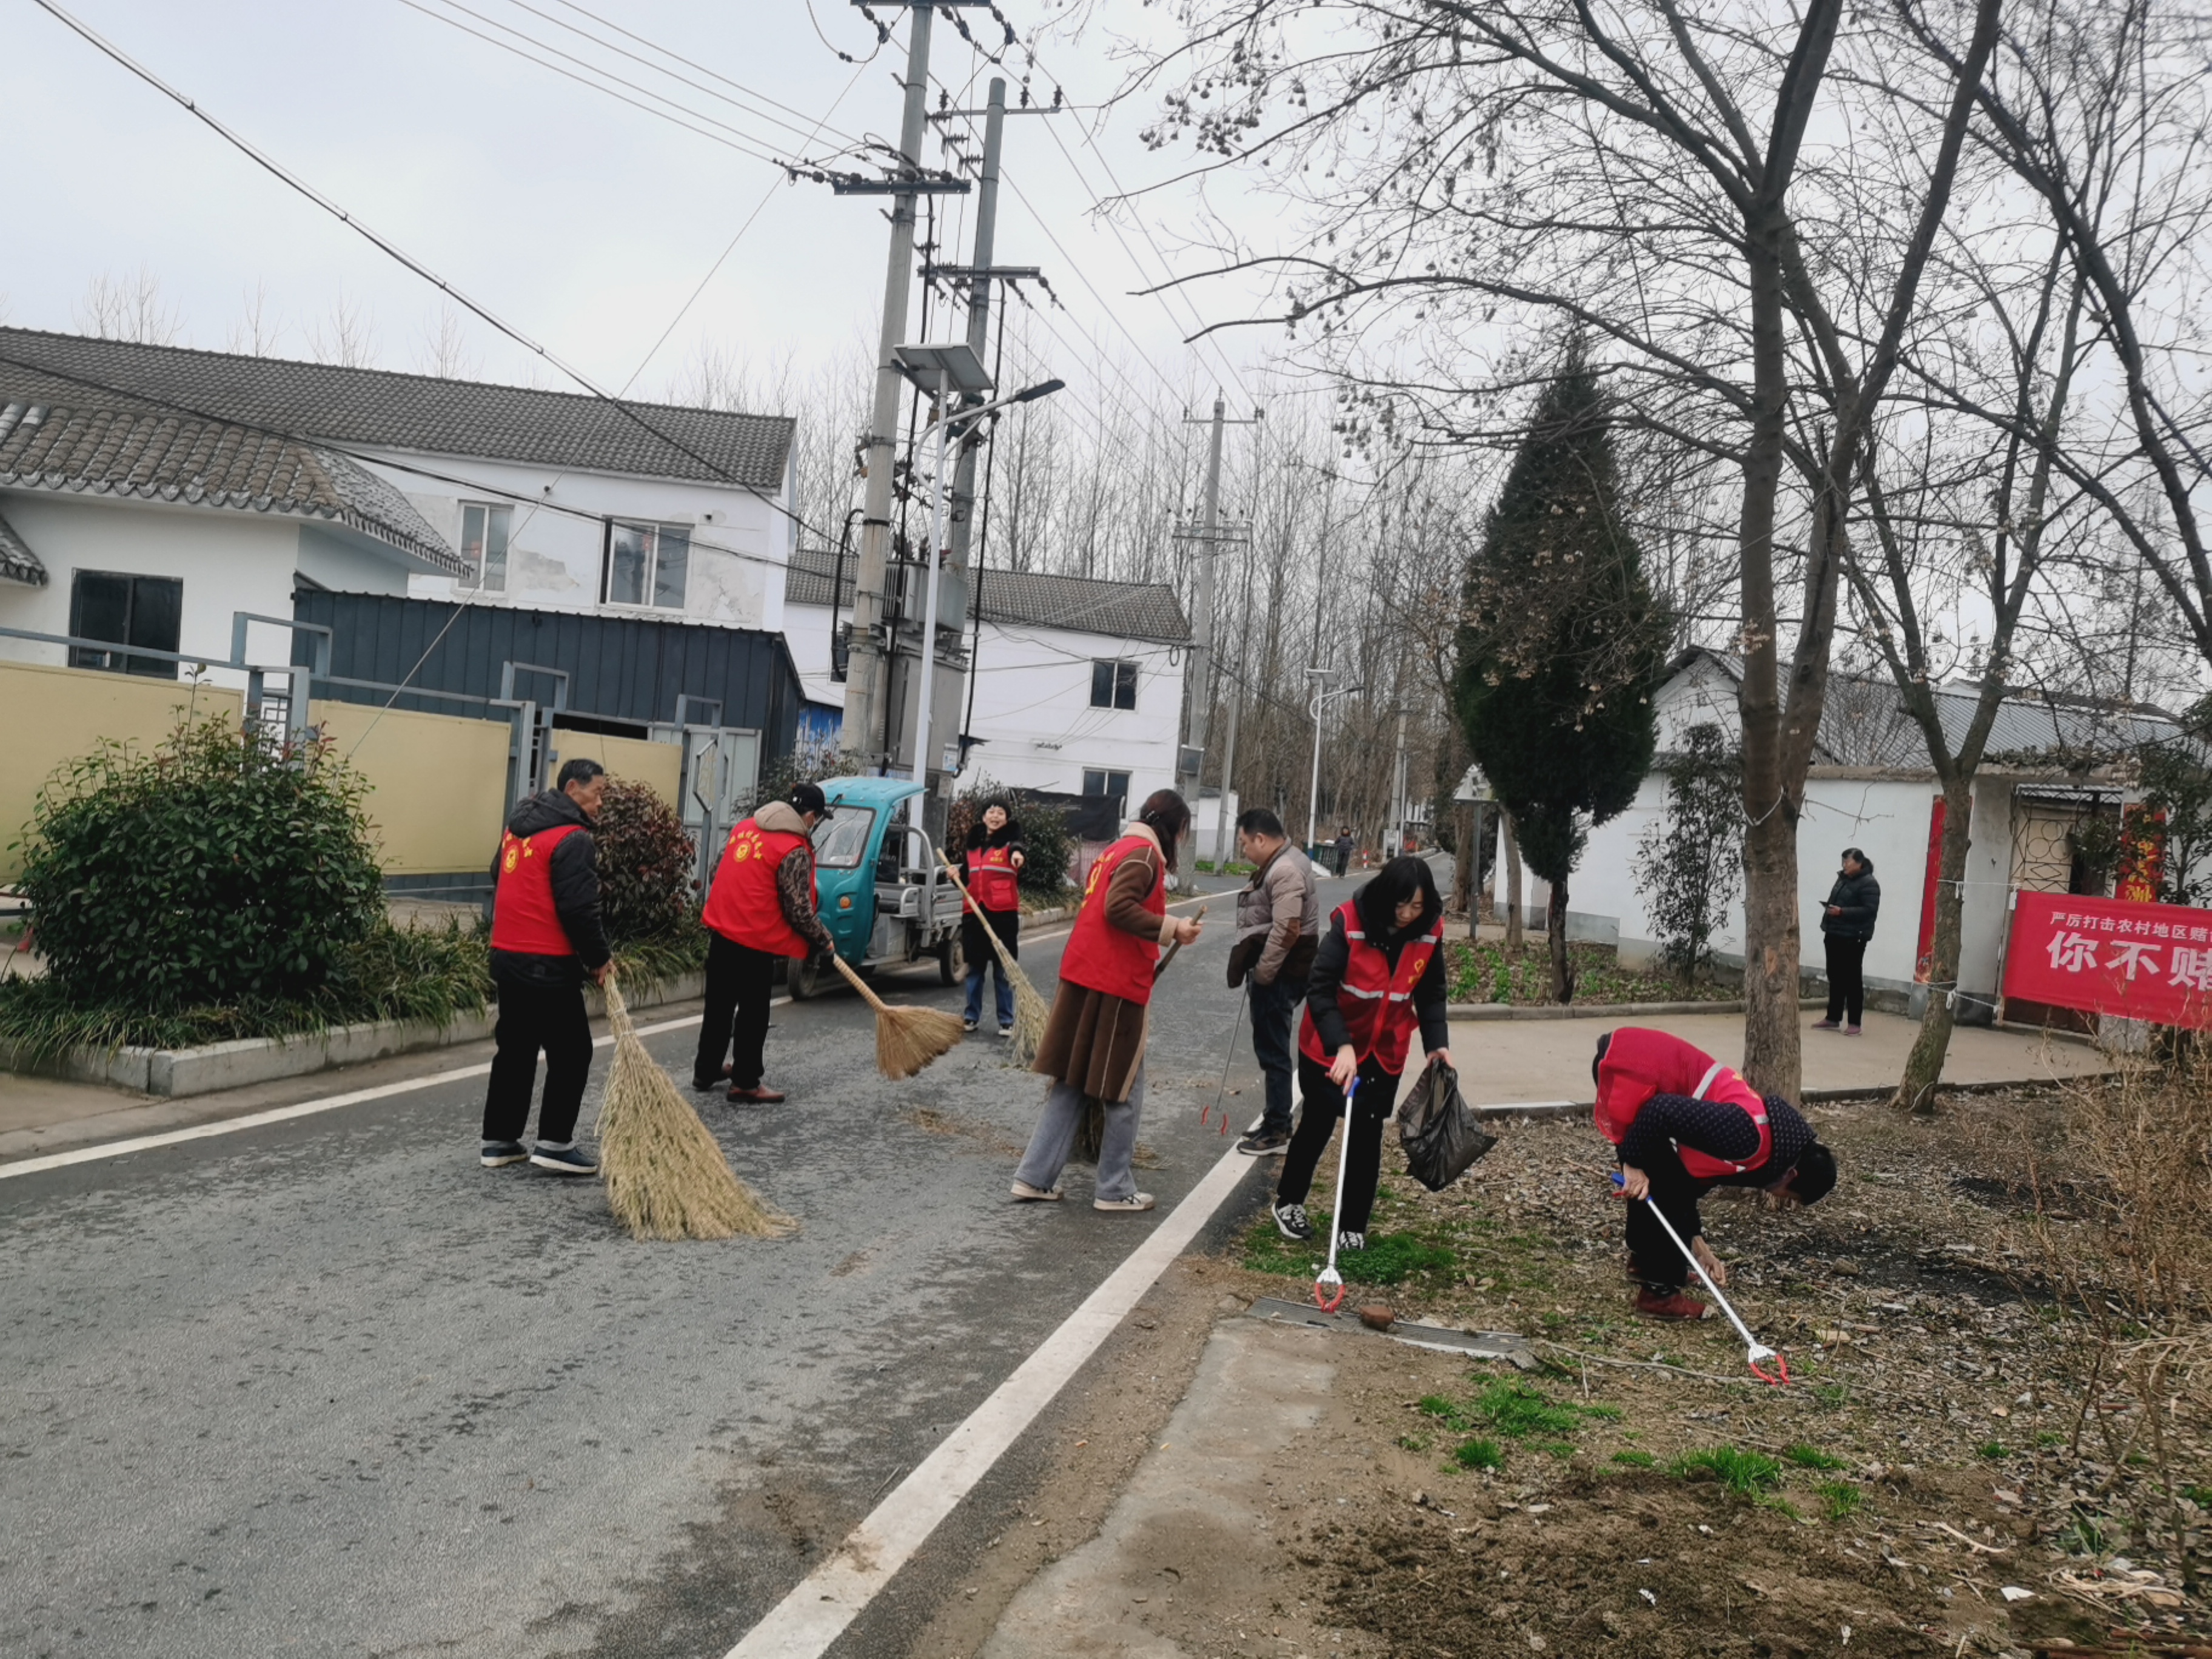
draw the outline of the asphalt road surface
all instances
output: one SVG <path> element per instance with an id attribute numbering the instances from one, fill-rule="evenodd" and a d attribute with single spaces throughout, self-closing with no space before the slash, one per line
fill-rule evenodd
<path id="1" fill-rule="evenodd" d="M 1145 1142 L 1160 1160 L 1139 1176 L 1161 1207 L 1142 1218 L 1091 1212 L 1086 1170 L 1072 1169 L 1066 1205 L 1013 1206 L 1006 1185 L 1041 1098 L 1042 1080 L 1007 1069 L 997 1039 L 981 1034 L 905 1085 L 875 1074 L 871 1017 L 849 993 L 778 1009 L 768 1052 L 782 1107 L 702 1107 L 738 1170 L 803 1224 L 784 1241 L 641 1245 L 613 1226 L 599 1183 L 476 1164 L 482 1078 L 432 1086 L 325 1114 L 0 1182 L 0 1653 L 229 1659 L 240 1655 L 721 1656 L 1127 1255 L 1229 1145 L 1197 1121 L 1214 1094 L 1238 1006 L 1222 974 L 1233 906 L 1224 893 L 1156 997 Z M 911 1566 L 831 1650 L 840 1656 L 894 1654 L 957 1577 L 959 1514 L 948 1547 Z M 957 1006 L 932 969 L 883 981 L 891 1000 Z M 693 1027 L 647 1039 L 678 1079 L 687 1077 Z M 1024 964 L 1049 997 L 1061 939 L 1030 941 Z M 1237 1037 L 1238 1123 L 1257 1111 L 1249 1036 Z M 1222 1211 L 1209 1238 L 1261 1201 L 1255 1178 Z M 584 1122 L 592 1123 L 609 1053 L 599 1049 Z"/>

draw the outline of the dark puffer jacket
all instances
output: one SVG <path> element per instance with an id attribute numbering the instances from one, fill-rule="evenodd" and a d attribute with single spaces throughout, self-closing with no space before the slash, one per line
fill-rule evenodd
<path id="1" fill-rule="evenodd" d="M 575 953 L 560 957 L 494 950 L 490 954 L 494 971 L 537 986 L 565 987 L 581 983 L 585 973 L 607 962 L 611 954 L 602 920 L 600 886 L 590 819 L 564 791 L 544 791 L 521 802 L 509 818 L 506 829 L 521 838 L 566 825 L 580 826 L 586 833 L 567 836 L 556 847 L 550 861 L 549 876 L 556 916 Z M 495 854 L 492 869 L 496 882 L 500 860 Z"/>
<path id="2" fill-rule="evenodd" d="M 1870 861 L 1863 864 L 1857 876 L 1839 874 L 1822 908 L 1820 925 L 1823 933 L 1844 939 L 1872 939 L 1881 896 Z M 1841 915 L 1829 915 L 1829 906 L 1840 907 Z"/>
<path id="3" fill-rule="evenodd" d="M 979 817 L 968 831 L 964 845 L 967 851 L 1001 848 L 1028 857 L 1018 820 L 1011 817 L 996 832 L 988 830 Z M 963 907 L 962 951 L 964 963 L 971 969 L 981 969 L 996 958 L 982 931 L 985 925 L 972 908 Z M 1012 957 L 1018 958 L 1019 908 L 1012 911 L 989 912 L 989 926 Z M 962 878 L 968 879 L 963 865 Z"/>

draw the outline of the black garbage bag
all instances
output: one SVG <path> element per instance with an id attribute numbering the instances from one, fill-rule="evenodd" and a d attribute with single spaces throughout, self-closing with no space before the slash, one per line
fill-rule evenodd
<path id="1" fill-rule="evenodd" d="M 1496 1144 L 1496 1138 L 1484 1130 L 1462 1096 L 1455 1068 L 1440 1061 L 1428 1066 L 1411 1088 L 1399 1111 L 1401 1143 L 1407 1159 L 1407 1172 L 1432 1191 L 1441 1191 L 1454 1182 Z"/>

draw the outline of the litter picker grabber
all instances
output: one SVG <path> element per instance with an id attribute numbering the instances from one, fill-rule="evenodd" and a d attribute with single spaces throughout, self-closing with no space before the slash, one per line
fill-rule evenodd
<path id="1" fill-rule="evenodd" d="M 1224 1104 L 1227 1072 L 1233 1060 L 1238 1036 L 1243 1028 L 1251 980 L 1249 974 L 1245 978 L 1238 1011 L 1231 1027 L 1228 1048 L 1224 1054 L 1223 1071 L 1215 1101 L 1211 1110 L 1221 1117 L 1221 1133 L 1225 1135 L 1227 1121 Z M 1207 1127 L 1209 1117 L 1208 1110 L 1201 1109 L 1200 1129 Z"/>
<path id="2" fill-rule="evenodd" d="M 1343 1129 L 1339 1171 L 1333 1201 L 1328 1262 L 1317 1276 L 1314 1293 L 1316 1304 L 1325 1312 L 1334 1312 L 1342 1304 L 1347 1290 L 1335 1267 L 1343 1194 L 1348 1169 L 1349 1142 L 1355 1130 L 1352 1103 L 1361 1080 L 1356 1074 L 1344 1091 Z M 1324 1296 L 1324 1291 L 1334 1287 L 1334 1296 Z"/>
<path id="3" fill-rule="evenodd" d="M 1654 1200 L 1647 1194 L 1641 1201 L 1644 1202 L 1747 1344 L 1747 1363 L 1754 1376 L 1771 1384 L 1781 1386 L 1790 1382 L 1785 1357 L 1778 1351 L 1756 1340 L 1691 1249 L 1682 1240 Z M 1616 1170 L 1611 1176 L 1617 1190 L 1624 1186 L 1624 1177 Z M 1762 1368 L 1762 1362 L 1772 1361 L 1776 1368 L 1772 1373 Z"/>

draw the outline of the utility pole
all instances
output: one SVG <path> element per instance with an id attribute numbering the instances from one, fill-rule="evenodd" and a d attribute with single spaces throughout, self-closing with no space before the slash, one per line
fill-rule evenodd
<path id="1" fill-rule="evenodd" d="M 968 342 L 980 361 L 987 361 L 996 209 L 999 191 L 1000 149 L 1006 114 L 1006 82 L 1000 77 L 989 81 L 981 167 L 979 179 L 968 321 Z M 957 460 L 952 491 L 949 568 L 963 573 L 968 569 L 975 493 L 978 442 L 963 442 Z"/>
<path id="2" fill-rule="evenodd" d="M 1231 843 L 1228 805 L 1232 787 L 1241 705 L 1241 688 L 1234 672 L 1224 675 L 1229 692 L 1228 729 L 1222 770 L 1213 860 L 1216 873 L 1223 868 Z"/>
<path id="3" fill-rule="evenodd" d="M 1262 416 L 1258 410 L 1249 420 L 1228 420 L 1223 397 L 1218 390 L 1212 410 L 1205 496 L 1200 526 L 1195 532 L 1182 532 L 1182 539 L 1195 539 L 1200 544 L 1200 561 L 1190 667 L 1186 684 L 1188 693 L 1184 741 L 1177 768 L 1177 784 L 1194 811 L 1200 798 L 1200 779 L 1213 696 L 1211 672 L 1213 654 L 1215 579 L 1218 550 L 1224 541 L 1239 542 L 1249 538 L 1249 526 L 1222 527 L 1219 517 L 1219 489 L 1224 428 L 1231 424 L 1256 424 Z M 1220 810 L 1225 811 L 1229 782 L 1225 771 L 1221 783 Z"/>
<path id="4" fill-rule="evenodd" d="M 1401 703 L 1397 711 L 1396 751 L 1394 769 L 1392 841 L 1388 850 L 1388 857 L 1397 857 L 1404 848 L 1407 808 L 1407 711 Z"/>

